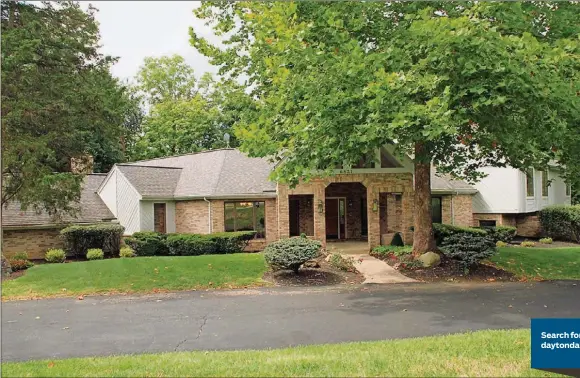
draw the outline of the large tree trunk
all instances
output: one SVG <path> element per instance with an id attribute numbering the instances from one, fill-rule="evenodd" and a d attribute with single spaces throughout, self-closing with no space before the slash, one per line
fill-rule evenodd
<path id="1" fill-rule="evenodd" d="M 413 254 L 419 255 L 429 251 L 436 251 L 436 246 L 433 233 L 431 209 L 431 181 L 430 177 L 431 163 L 430 159 L 427 155 L 428 153 L 425 149 L 424 145 L 420 143 L 416 143 L 415 148 L 415 185 L 414 208 L 414 231 Z"/>

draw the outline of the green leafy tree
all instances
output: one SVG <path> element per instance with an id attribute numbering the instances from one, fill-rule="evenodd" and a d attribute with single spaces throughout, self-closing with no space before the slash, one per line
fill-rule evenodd
<path id="1" fill-rule="evenodd" d="M 330 3 L 308 2 L 207 2 L 194 13 L 212 26 L 215 33 L 224 37 L 223 47 L 214 46 L 190 29 L 191 43 L 225 74 L 235 78 L 244 75 L 256 101 L 256 112 L 246 112 L 236 127 L 242 149 L 255 156 L 269 156 L 278 163 L 273 178 L 295 184 L 301 179 L 320 174 L 319 167 L 328 167 L 325 173 L 344 161 L 352 165 L 368 153 L 387 143 L 395 143 L 399 153 L 411 154 L 415 165 L 415 204 L 414 253 L 420 253 L 435 249 L 430 212 L 430 164 L 436 164 L 438 171 L 475 181 L 482 175 L 476 170 L 482 166 L 545 167 L 552 158 L 566 163 L 565 153 L 574 153 L 566 144 L 572 125 L 578 121 L 579 105 L 577 73 L 572 70 L 578 67 L 578 27 L 571 24 L 578 19 L 578 6 L 551 7 L 524 3 L 425 3 L 342 2 Z M 565 23 L 552 28 L 554 20 Z"/>
<path id="2" fill-rule="evenodd" d="M 104 169 L 119 157 L 119 140 L 123 118 L 121 110 L 125 101 L 124 88 L 109 74 L 109 67 L 115 60 L 98 52 L 98 26 L 94 19 L 94 7 L 85 12 L 81 10 L 78 3 L 68 2 L 35 4 L 27 2 L 1 1 L 2 52 L 2 205 L 13 200 L 19 201 L 24 209 L 31 207 L 56 215 L 66 212 L 74 212 L 83 177 L 69 173 L 69 158 L 94 153 L 96 165 Z"/>
<path id="3" fill-rule="evenodd" d="M 182 56 L 176 55 L 171 56 L 165 56 L 157 58 L 153 57 L 146 57 L 136 77 L 137 84 L 137 88 L 144 93 L 145 99 L 152 105 L 162 102 L 168 101 L 187 100 L 195 96 L 197 92 L 196 84 L 196 80 L 193 68 L 187 64 Z"/>
<path id="4" fill-rule="evenodd" d="M 241 119 L 241 114 L 252 108 L 254 102 L 241 85 L 232 80 L 222 79 L 217 81 L 209 74 L 204 74 L 198 82 L 193 75 L 193 71 L 180 56 L 175 55 L 171 57 L 147 58 L 136 79 L 136 87 L 142 97 L 149 105 L 149 113 L 143 117 L 141 134 L 135 143 L 128 147 L 128 154 L 134 159 L 143 159 L 195 152 L 229 146 L 235 148 L 238 144 L 231 127 Z M 231 137 L 228 145 L 223 138 L 227 132 Z"/>

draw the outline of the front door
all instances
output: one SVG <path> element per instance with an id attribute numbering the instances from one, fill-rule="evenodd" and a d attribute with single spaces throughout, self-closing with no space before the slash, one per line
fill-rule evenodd
<path id="1" fill-rule="evenodd" d="M 166 233 L 166 204 L 164 203 L 155 203 L 154 206 L 154 231 L 162 233 Z"/>
<path id="2" fill-rule="evenodd" d="M 346 203 L 345 198 L 327 198 L 325 202 L 326 208 L 325 212 L 326 234 L 326 239 L 346 239 L 346 210 L 345 205 Z"/>

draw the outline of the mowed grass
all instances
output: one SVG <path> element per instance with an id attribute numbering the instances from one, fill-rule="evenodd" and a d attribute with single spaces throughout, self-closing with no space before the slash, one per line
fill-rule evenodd
<path id="1" fill-rule="evenodd" d="M 423 376 L 461 376 L 508 377 L 557 376 L 552 374 L 530 368 L 530 330 L 506 330 L 500 331 L 482 331 L 464 334 L 388 341 L 305 346 L 284 349 L 259 351 L 193 352 L 183 352 L 58 360 L 45 360 L 2 364 L 2 377 L 68 376 L 83 377 L 91 376 L 108 377 L 151 376 L 160 377 L 191 376 L 266 376 L 271 377 L 378 376 L 414 377 Z"/>
<path id="2" fill-rule="evenodd" d="M 22 277 L 2 282 L 2 300 L 88 294 L 156 292 L 212 288 L 236 288 L 263 284 L 261 279 L 266 269 L 263 254 L 240 253 L 238 254 L 197 256 L 116 258 L 96 261 L 76 262 L 61 264 L 43 264 L 32 267 Z"/>
<path id="3" fill-rule="evenodd" d="M 506 247 L 499 248 L 499 252 L 490 260 L 496 265 L 515 274 L 520 277 L 528 279 L 543 279 L 547 280 L 566 279 L 580 279 L 580 247 L 564 248 L 539 248 Z"/>

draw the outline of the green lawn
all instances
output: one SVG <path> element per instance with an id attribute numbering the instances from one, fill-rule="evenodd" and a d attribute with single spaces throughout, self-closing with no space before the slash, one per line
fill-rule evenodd
<path id="1" fill-rule="evenodd" d="M 580 279 L 580 247 L 564 248 L 539 248 L 505 247 L 499 248 L 499 252 L 490 260 L 496 265 L 515 274 L 520 277 L 530 279 Z"/>
<path id="2" fill-rule="evenodd" d="M 153 376 L 157 377 L 192 376 L 364 376 L 488 376 L 504 377 L 513 376 L 553 376 L 546 372 L 530 369 L 530 339 L 529 330 L 510 330 L 506 331 L 484 331 L 455 335 L 387 341 L 306 346 L 275 350 L 210 352 L 177 352 L 148 355 L 132 355 L 108 357 L 34 361 L 2 364 L 2 377 L 58 376 Z"/>
<path id="3" fill-rule="evenodd" d="M 70 295 L 108 293 L 152 292 L 210 288 L 229 288 L 263 284 L 261 278 L 266 269 L 263 254 L 238 253 L 240 254 L 194 256 L 190 257 L 143 257 L 67 263 L 63 264 L 42 264 L 30 268 L 23 277 L 2 282 L 2 296 L 3 300 Z"/>

